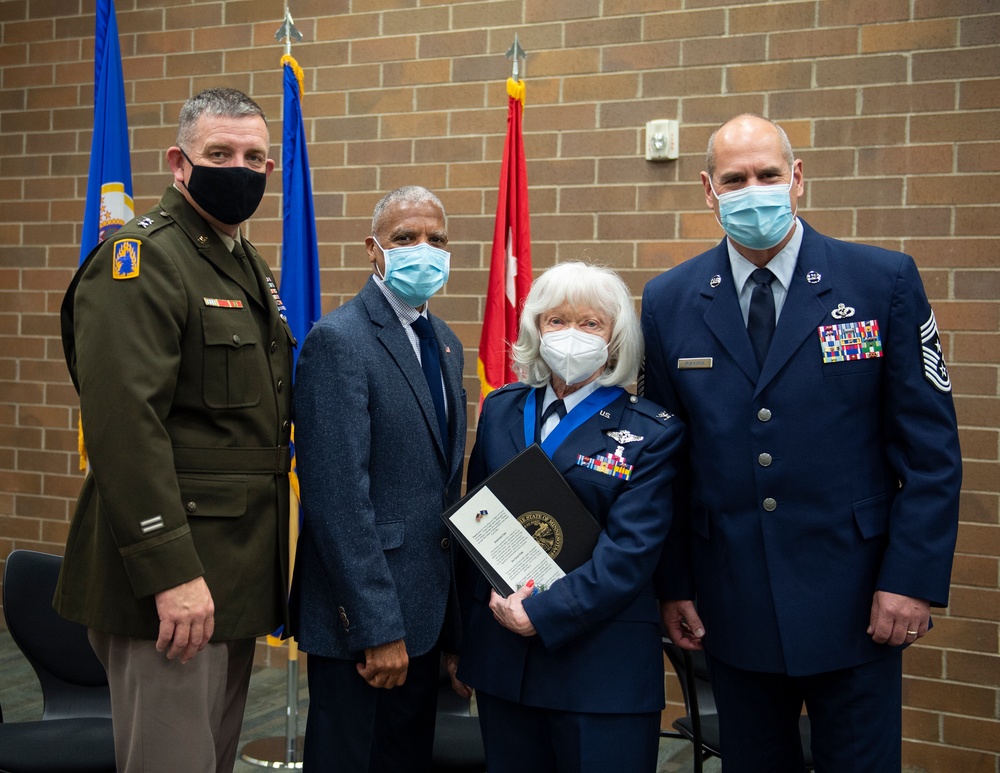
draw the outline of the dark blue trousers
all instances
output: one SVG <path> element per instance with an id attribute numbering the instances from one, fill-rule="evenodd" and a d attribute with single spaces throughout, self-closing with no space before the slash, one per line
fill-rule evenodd
<path id="1" fill-rule="evenodd" d="M 804 769 L 798 723 L 802 707 L 806 707 L 810 720 L 812 739 L 811 749 L 817 773 L 899 773 L 901 766 L 901 691 L 902 673 L 901 650 L 881 659 L 843 670 L 801 677 L 747 671 L 729 666 L 715 658 L 708 658 L 713 688 L 719 714 L 723 767 L 724 773 L 801 773 Z"/>
<path id="2" fill-rule="evenodd" d="M 356 661 L 308 655 L 307 670 L 309 690 L 309 706 L 303 755 L 303 770 L 318 773 L 396 773 L 402 771 L 423 773 L 431 768 L 441 653 L 436 648 L 428 654 L 410 658 L 405 684 L 391 689 L 377 689 L 369 686 L 357 672 Z"/>
<path id="3" fill-rule="evenodd" d="M 477 691 L 477 702 L 489 773 L 644 773 L 654 773 L 657 765 L 660 713 L 618 714 L 581 713 L 532 707 L 511 702 Z"/>

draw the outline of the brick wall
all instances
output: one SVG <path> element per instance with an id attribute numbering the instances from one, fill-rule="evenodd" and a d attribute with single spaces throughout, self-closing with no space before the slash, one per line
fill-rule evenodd
<path id="1" fill-rule="evenodd" d="M 440 193 L 450 216 L 454 273 L 434 311 L 450 320 L 468 348 L 467 390 L 477 394 L 474 370 L 506 112 L 507 50 L 516 31 L 528 53 L 525 121 L 535 268 L 585 256 L 619 268 L 638 297 L 645 280 L 715 243 L 721 234 L 696 182 L 708 134 L 737 111 L 761 112 L 783 123 L 806 170 L 805 217 L 831 236 L 875 243 L 915 256 L 935 308 L 954 382 L 966 466 L 961 526 L 950 607 L 937 615 L 934 632 L 905 656 L 905 759 L 915 770 L 998 772 L 1000 488 L 1000 241 L 1000 15 L 997 0 L 824 0 L 726 3 L 713 0 L 292 0 L 291 9 L 306 40 L 293 50 L 306 72 L 305 112 L 314 180 L 325 310 L 353 295 L 369 272 L 361 245 L 377 196 L 399 184 L 420 183 Z M 0 556 L 19 546 L 60 552 L 81 478 L 76 451 L 77 401 L 62 360 L 57 309 L 76 264 L 92 125 L 94 0 L 0 0 Z M 178 108 L 185 98 L 205 85 L 230 85 L 250 92 L 271 116 L 273 140 L 280 141 L 280 0 L 117 0 L 137 213 L 152 205 L 169 181 L 163 152 L 173 141 Z M 280 171 L 248 232 L 266 258 L 276 266 L 280 239 Z M 644 123 L 657 118 L 679 119 L 681 158 L 675 162 L 647 163 L 642 156 Z"/>

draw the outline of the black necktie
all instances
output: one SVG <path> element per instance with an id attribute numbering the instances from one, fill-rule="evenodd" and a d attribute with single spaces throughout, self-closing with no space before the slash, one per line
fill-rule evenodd
<path id="1" fill-rule="evenodd" d="M 422 369 L 428 385 L 438 419 L 442 440 L 447 450 L 449 439 L 442 384 L 442 377 L 438 344 L 431 324 L 427 318 L 420 316 L 411 325 L 419 339 Z"/>
<path id="2" fill-rule="evenodd" d="M 566 415 L 566 411 L 563 399 L 555 399 L 543 412 L 541 420 L 541 425 L 544 426 L 549 417 L 554 413 L 558 414 L 560 420 Z"/>
<path id="3" fill-rule="evenodd" d="M 775 277 L 771 271 L 765 268 L 760 268 L 752 271 L 751 278 L 755 284 L 751 297 L 748 318 L 747 328 L 758 366 L 762 366 L 772 338 L 775 326 L 775 307 L 771 284 Z"/>

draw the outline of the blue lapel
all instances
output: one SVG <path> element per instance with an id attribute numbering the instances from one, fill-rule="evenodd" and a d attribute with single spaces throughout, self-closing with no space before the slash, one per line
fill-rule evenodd
<path id="1" fill-rule="evenodd" d="M 619 429 L 626 402 L 629 396 L 627 392 L 621 391 L 615 399 L 570 433 L 565 442 L 561 443 L 550 456 L 557 469 L 564 475 L 575 466 L 578 455 L 592 455 L 603 452 L 608 444 L 604 431 Z M 523 450 L 525 446 L 524 416 L 527 401 L 535 401 L 535 389 L 525 389 L 517 405 L 517 412 L 509 428 L 509 439 L 513 449 L 513 455 Z"/>
<path id="2" fill-rule="evenodd" d="M 373 322 L 380 327 L 377 337 L 399 368 L 418 402 L 436 446 L 440 460 L 445 467 L 450 466 L 451 460 L 445 458 L 444 448 L 435 411 L 427 382 L 410 342 L 396 314 L 373 279 L 370 278 L 359 294 Z"/>
<path id="3" fill-rule="evenodd" d="M 824 303 L 823 297 L 832 291 L 829 273 L 827 245 L 823 237 L 800 220 L 803 228 L 803 239 L 791 285 L 788 290 L 769 350 L 756 385 L 756 395 L 760 393 L 782 369 L 804 342 L 813 339 L 815 346 L 815 357 L 820 358 L 817 328 L 829 314 L 829 303 Z M 819 280 L 813 283 L 808 282 L 806 276 L 812 272 L 819 275 Z"/>
<path id="4" fill-rule="evenodd" d="M 429 313 L 429 318 L 434 328 L 439 344 L 441 365 L 445 384 L 445 398 L 448 405 L 451 458 L 449 461 L 449 478 L 457 472 L 464 460 L 464 421 L 459 420 L 465 416 L 466 406 L 461 402 L 463 374 L 459 364 L 459 357 L 442 340 L 442 334 L 447 325 L 440 319 Z M 462 453 L 458 453 L 458 449 L 462 449 Z"/>
<path id="5" fill-rule="evenodd" d="M 698 290 L 709 303 L 704 316 L 705 324 L 751 382 L 757 381 L 758 368 L 743 318 L 729 260 L 725 238 L 711 254 L 698 280 Z M 716 276 L 720 280 L 717 287 L 712 287 L 712 281 Z"/>

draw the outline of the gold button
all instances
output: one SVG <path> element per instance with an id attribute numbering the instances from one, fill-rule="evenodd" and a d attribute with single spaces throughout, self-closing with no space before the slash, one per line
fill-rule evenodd
<path id="1" fill-rule="evenodd" d="M 763 467 L 767 467 L 771 465 L 772 461 L 772 456 L 767 453 L 761 453 L 758 457 L 759 464 Z"/>
<path id="2" fill-rule="evenodd" d="M 777 506 L 777 503 L 775 499 L 769 497 L 763 500 L 763 506 L 766 511 L 771 512 L 775 510 Z"/>
<path id="3" fill-rule="evenodd" d="M 765 408 L 761 408 L 757 413 L 757 417 L 761 422 L 765 422 L 769 421 L 772 417 L 772 413 L 769 409 Z"/>
<path id="4" fill-rule="evenodd" d="M 195 512 L 197 509 L 197 505 L 195 501 L 189 501 L 186 505 L 186 509 L 190 512 Z"/>

